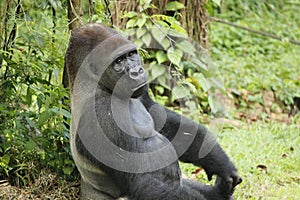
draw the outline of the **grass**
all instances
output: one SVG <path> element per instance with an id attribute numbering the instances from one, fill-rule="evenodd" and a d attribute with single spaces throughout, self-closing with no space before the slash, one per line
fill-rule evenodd
<path id="1" fill-rule="evenodd" d="M 300 137 L 300 125 L 294 124 L 288 125 L 280 123 L 271 123 L 258 122 L 250 124 L 243 124 L 242 128 L 229 127 L 224 129 L 222 133 L 219 137 L 219 141 L 225 150 L 239 169 L 239 173 L 243 178 L 243 183 L 238 186 L 234 195 L 236 199 L 281 199 L 288 200 L 299 199 L 300 195 Z M 190 165 L 182 164 L 183 170 L 189 177 L 193 177 L 190 172 L 195 171 L 195 167 Z M 197 178 L 203 181 L 206 175 L 202 171 Z"/>

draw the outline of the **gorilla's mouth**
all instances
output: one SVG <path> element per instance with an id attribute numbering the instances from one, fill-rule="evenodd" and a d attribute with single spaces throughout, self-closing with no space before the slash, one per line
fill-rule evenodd
<path id="1" fill-rule="evenodd" d="M 133 92 L 134 92 L 143 87 L 146 85 L 147 85 L 147 81 L 143 82 L 143 83 L 138 85 L 138 86 L 131 89 L 132 91 Z"/>
<path id="2" fill-rule="evenodd" d="M 147 85 L 147 81 L 143 83 L 132 89 L 132 93 L 133 92 L 131 96 L 131 98 L 137 98 L 146 92 L 147 92 L 147 87 L 148 89 Z"/>

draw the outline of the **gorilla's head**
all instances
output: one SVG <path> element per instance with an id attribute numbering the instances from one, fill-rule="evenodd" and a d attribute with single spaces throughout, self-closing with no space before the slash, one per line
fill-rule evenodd
<path id="1" fill-rule="evenodd" d="M 72 34 L 66 57 L 66 62 L 69 74 L 71 90 L 78 72 L 83 62 L 84 63 L 89 63 L 84 65 L 89 74 L 96 79 L 100 88 L 105 90 L 119 97 L 126 98 L 132 97 L 137 98 L 147 91 L 148 85 L 148 79 L 142 64 L 142 61 L 135 45 L 131 42 L 112 29 L 111 29 L 100 24 L 91 24 L 73 31 Z"/>

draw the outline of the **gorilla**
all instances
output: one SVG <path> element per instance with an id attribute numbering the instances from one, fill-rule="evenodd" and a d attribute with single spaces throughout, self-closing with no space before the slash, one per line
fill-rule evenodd
<path id="1" fill-rule="evenodd" d="M 242 180 L 238 174 L 236 168 L 208 130 L 203 126 L 154 102 L 148 95 L 148 80 L 142 62 L 135 45 L 112 29 L 100 24 L 89 24 L 72 32 L 65 60 L 65 64 L 68 72 L 71 95 L 71 114 L 70 142 L 72 155 L 81 176 L 81 199 L 111 200 L 116 199 L 143 200 L 194 200 L 233 199 L 233 193 L 235 188 Z M 205 185 L 198 182 L 182 178 L 178 160 L 200 166 L 205 170 L 210 181 L 213 175 L 217 176 L 215 185 Z"/>

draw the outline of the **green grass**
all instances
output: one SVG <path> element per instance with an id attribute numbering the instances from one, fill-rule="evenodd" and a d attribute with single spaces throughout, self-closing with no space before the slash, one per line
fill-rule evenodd
<path id="1" fill-rule="evenodd" d="M 244 124 L 238 128 L 225 128 L 219 137 L 219 141 L 225 150 L 239 169 L 239 173 L 243 179 L 243 183 L 238 186 L 234 195 L 236 199 L 299 199 L 300 195 L 300 130 L 299 132 L 300 125 L 293 124 L 289 125 L 277 123 L 270 123 L 256 122 L 258 123 Z M 182 164 L 183 170 L 189 177 L 194 169 L 191 165 Z M 205 173 L 200 173 L 198 178 L 202 181 L 205 177 Z"/>

